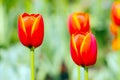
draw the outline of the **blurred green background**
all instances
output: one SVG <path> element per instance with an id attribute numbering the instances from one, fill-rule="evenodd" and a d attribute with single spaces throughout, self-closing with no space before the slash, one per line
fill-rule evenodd
<path id="1" fill-rule="evenodd" d="M 17 33 L 17 21 L 18 17 L 20 14 L 25 12 L 30 13 L 39 13 L 43 16 L 45 27 L 44 25 L 45 31 L 44 40 L 42 45 L 36 49 L 35 50 L 35 62 L 36 80 L 77 80 L 77 67 L 72 60 L 70 55 L 69 42 L 69 38 L 70 38 L 67 27 L 68 16 L 73 12 L 84 12 L 89 13 L 90 17 L 90 21 L 91 29 L 93 33 L 96 37 L 98 45 L 98 54 L 97 59 L 98 57 L 96 64 L 93 66 L 89 67 L 89 80 L 120 80 L 120 52 L 116 51 L 113 51 L 111 47 L 111 43 L 113 36 L 110 31 L 109 28 L 110 20 L 111 22 L 110 15 L 111 5 L 114 0 L 0 0 L 0 80 L 30 80 L 30 58 L 29 49 L 23 46 L 19 41 Z M 62 79 L 65 75 L 66 79 Z"/>

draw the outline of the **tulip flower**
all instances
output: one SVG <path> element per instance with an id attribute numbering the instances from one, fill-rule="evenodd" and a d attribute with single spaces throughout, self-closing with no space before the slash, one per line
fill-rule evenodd
<path id="1" fill-rule="evenodd" d="M 39 14 L 31 14 L 23 13 L 25 14 L 21 14 L 18 19 L 18 34 L 20 41 L 23 45 L 28 47 L 30 48 L 31 58 L 30 57 L 31 61 L 31 80 L 32 80 L 36 79 L 34 77 L 34 71 L 35 73 L 34 68 L 34 48 L 35 48 L 41 45 L 43 40 L 44 34 L 44 25 L 42 16 Z"/>
<path id="2" fill-rule="evenodd" d="M 77 12 L 79 13 L 74 13 L 69 16 L 68 25 L 68 27 L 70 35 L 74 34 L 75 33 L 80 33 L 89 32 L 90 27 L 89 22 L 89 18 L 88 14 L 84 13 L 81 13 Z"/>
<path id="3" fill-rule="evenodd" d="M 117 36 L 119 31 L 119 29 L 118 25 L 116 25 L 113 21 L 110 25 L 110 30 L 113 35 Z"/>
<path id="4" fill-rule="evenodd" d="M 25 14 L 21 14 L 18 19 L 18 34 L 20 41 L 23 45 L 31 48 L 32 47 L 36 47 L 40 46 L 43 40 L 44 32 L 44 25 L 42 16 L 39 14 L 31 14 L 23 13 Z"/>
<path id="5" fill-rule="evenodd" d="M 114 2 L 112 6 L 112 9 L 111 14 L 112 18 L 115 23 L 115 24 L 120 26 L 120 2 Z"/>
<path id="6" fill-rule="evenodd" d="M 72 34 L 70 42 L 70 48 L 71 56 L 73 60 L 77 65 L 82 66 L 89 66 L 95 64 L 97 56 L 97 45 L 96 40 L 94 36 L 90 31 L 89 33 L 83 34 Z"/>

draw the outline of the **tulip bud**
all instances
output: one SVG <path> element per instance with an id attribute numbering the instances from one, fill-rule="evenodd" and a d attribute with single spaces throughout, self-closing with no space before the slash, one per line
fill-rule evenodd
<path id="1" fill-rule="evenodd" d="M 115 23 L 115 24 L 120 26 L 120 2 L 114 2 L 112 6 L 112 11 L 111 12 L 112 18 Z"/>
<path id="2" fill-rule="evenodd" d="M 84 34 L 72 34 L 70 42 L 70 48 L 71 56 L 73 60 L 77 65 L 82 66 L 89 66 L 95 64 L 97 56 L 97 45 L 96 40 L 93 34 L 90 32 L 91 33 L 87 33 L 83 35 Z"/>
<path id="3" fill-rule="evenodd" d="M 70 35 L 74 34 L 75 33 L 80 33 L 89 32 L 90 27 L 89 22 L 89 18 L 88 14 L 82 13 L 81 13 L 77 12 L 79 13 L 74 13 L 69 16 L 68 25 L 68 27 Z"/>
<path id="4" fill-rule="evenodd" d="M 32 47 L 36 47 L 40 46 L 43 40 L 44 34 L 44 25 L 42 16 L 39 14 L 31 14 L 23 13 L 25 14 L 21 14 L 18 19 L 18 34 L 20 41 L 23 45 L 31 48 Z"/>

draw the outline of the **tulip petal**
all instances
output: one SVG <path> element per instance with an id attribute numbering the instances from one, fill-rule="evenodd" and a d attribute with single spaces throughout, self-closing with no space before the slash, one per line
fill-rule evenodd
<path id="1" fill-rule="evenodd" d="M 22 16 L 22 18 L 24 23 L 27 36 L 28 47 L 32 47 L 33 45 L 32 46 L 31 34 L 32 26 L 35 20 L 35 17 L 28 14 L 29 15 L 24 16 L 26 15 Z"/>
<path id="2" fill-rule="evenodd" d="M 89 54 L 90 42 L 91 42 L 90 39 L 90 34 L 88 33 L 85 37 L 82 43 L 80 48 L 80 52 L 82 56 L 84 65 L 86 66 L 88 64 L 89 60 Z"/>
<path id="3" fill-rule="evenodd" d="M 31 32 L 31 36 L 32 35 L 36 28 L 36 27 L 40 27 L 39 26 L 35 26 L 38 24 L 39 20 L 37 20 L 41 18 L 42 17 L 37 17 L 34 22 L 32 26 Z"/>
<path id="4" fill-rule="evenodd" d="M 75 14 L 71 14 L 69 18 L 68 27 L 69 31 L 72 36 L 73 33 L 77 33 L 79 31 L 76 26 L 76 24 L 73 18 L 73 15 Z"/>
<path id="5" fill-rule="evenodd" d="M 73 33 L 71 39 L 73 47 L 74 48 L 77 55 L 78 55 L 78 52 L 77 47 L 75 41 Z"/>
<path id="6" fill-rule="evenodd" d="M 33 26 L 32 27 L 31 36 L 32 44 L 34 47 L 38 47 L 40 44 L 41 46 L 41 44 L 43 40 L 44 32 L 44 26 L 43 19 L 41 15 L 39 15 L 35 20 Z"/>
<path id="7" fill-rule="evenodd" d="M 74 39 L 76 47 L 77 47 L 78 53 L 81 55 L 79 52 L 80 52 L 80 48 L 83 40 L 85 36 L 80 34 L 76 34 L 78 35 L 75 35 Z"/>
<path id="8" fill-rule="evenodd" d="M 75 37 L 74 33 L 71 37 L 70 44 L 70 48 L 71 56 L 74 62 L 78 65 L 83 65 L 82 57 L 81 56 L 77 49 L 76 43 L 75 41 Z"/>
<path id="9" fill-rule="evenodd" d="M 111 13 L 113 21 L 118 25 L 120 25 L 120 2 L 114 2 L 112 6 L 112 12 Z"/>
<path id="10" fill-rule="evenodd" d="M 96 62 L 97 50 L 97 46 L 95 38 L 91 33 L 88 33 L 85 37 L 82 43 L 80 50 L 81 56 L 82 54 L 83 61 L 85 66 L 92 65 Z"/>
<path id="11" fill-rule="evenodd" d="M 97 43 L 95 38 L 93 34 L 91 34 L 91 41 L 90 54 L 90 60 L 89 64 L 92 65 L 96 63 L 97 55 Z"/>
<path id="12" fill-rule="evenodd" d="M 81 28 L 81 27 L 76 14 L 74 15 L 73 16 L 73 21 L 72 22 L 76 23 L 74 24 L 75 28 L 77 28 L 79 31 Z"/>
<path id="13" fill-rule="evenodd" d="M 116 10 L 116 15 L 120 20 L 120 2 L 116 2 L 115 6 Z"/>
<path id="14" fill-rule="evenodd" d="M 29 14 L 25 13 L 23 13 L 22 16 L 23 17 L 29 16 Z"/>
<path id="15" fill-rule="evenodd" d="M 20 40 L 23 45 L 28 45 L 27 36 L 24 23 L 23 22 L 21 14 L 18 19 L 18 35 Z"/>
<path id="16" fill-rule="evenodd" d="M 22 25 L 21 26 L 25 34 L 26 34 L 27 36 L 26 31 L 23 19 L 22 20 L 22 15 L 20 15 L 20 20 Z"/>

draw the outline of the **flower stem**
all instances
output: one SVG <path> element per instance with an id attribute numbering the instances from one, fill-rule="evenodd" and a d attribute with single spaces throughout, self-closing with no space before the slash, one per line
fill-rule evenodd
<path id="1" fill-rule="evenodd" d="M 34 80 L 34 48 L 32 48 L 30 49 L 31 61 L 31 80 Z"/>
<path id="2" fill-rule="evenodd" d="M 88 68 L 84 67 L 84 77 L 85 75 L 84 79 L 87 80 L 88 80 Z"/>
<path id="3" fill-rule="evenodd" d="M 80 80 L 80 66 L 78 66 L 78 80 Z"/>

